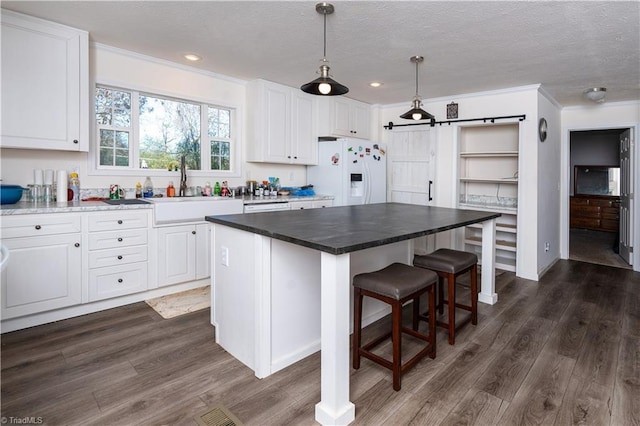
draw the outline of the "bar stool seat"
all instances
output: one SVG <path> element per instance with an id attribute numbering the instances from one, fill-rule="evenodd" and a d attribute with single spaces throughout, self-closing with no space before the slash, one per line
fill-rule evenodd
<path id="1" fill-rule="evenodd" d="M 431 315 L 428 320 L 429 326 L 429 335 L 418 331 L 417 322 L 417 317 L 419 313 L 419 297 L 427 292 L 430 312 L 435 312 L 435 285 L 439 277 L 435 272 L 399 263 L 394 263 L 384 268 L 373 272 L 358 274 L 353 278 L 354 294 L 353 369 L 360 368 L 360 357 L 362 356 L 392 371 L 393 377 L 393 389 L 397 391 L 401 390 L 401 376 L 426 355 L 433 359 L 436 355 L 436 348 L 435 315 Z M 392 330 L 361 347 L 362 305 L 364 295 L 390 304 L 392 309 Z M 426 346 L 408 361 L 401 363 L 401 336 L 403 332 L 426 342 Z M 414 300 L 413 311 L 414 318 L 413 329 L 402 326 L 402 305 L 409 300 Z M 373 348 L 392 336 L 392 362 L 371 352 Z"/>
<path id="2" fill-rule="evenodd" d="M 443 314 L 443 304 L 448 304 L 448 322 L 436 321 L 437 325 L 447 328 L 449 336 L 449 344 L 453 345 L 455 341 L 455 331 L 470 321 L 473 325 L 477 325 L 477 301 L 478 297 L 477 284 L 477 256 L 472 253 L 448 249 L 440 249 L 428 255 L 416 255 L 413 262 L 414 266 L 435 271 L 438 275 L 438 313 Z M 456 278 L 470 270 L 471 276 L 471 305 L 456 303 Z M 455 308 L 471 311 L 471 316 L 462 321 L 456 328 Z M 448 285 L 448 300 L 444 300 L 443 291 L 443 282 L 446 278 Z M 417 315 L 419 320 L 428 320 L 426 313 Z"/>

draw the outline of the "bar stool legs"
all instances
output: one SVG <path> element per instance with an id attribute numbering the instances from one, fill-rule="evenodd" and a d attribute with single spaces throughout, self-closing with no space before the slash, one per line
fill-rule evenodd
<path id="1" fill-rule="evenodd" d="M 437 280 L 437 275 L 431 271 L 425 275 L 423 270 L 406 265 L 396 263 L 379 271 L 356 275 L 354 279 L 354 320 L 353 343 L 353 368 L 357 370 L 360 366 L 360 358 L 364 357 L 392 371 L 393 379 L 393 389 L 397 391 L 401 390 L 401 376 L 423 358 L 427 355 L 433 359 L 436 355 L 436 324 L 434 314 L 429 320 L 429 334 L 427 335 L 418 331 L 418 322 L 416 314 L 419 304 L 419 299 L 422 294 L 427 293 L 431 312 L 435 312 L 435 284 Z M 392 313 L 392 327 L 391 331 L 380 336 L 363 346 L 361 345 L 362 309 L 363 296 L 369 297 L 382 301 L 391 305 Z M 428 343 L 420 351 L 409 360 L 402 364 L 402 357 L 401 336 L 403 332 Z M 402 305 L 409 300 L 413 300 L 414 306 L 413 328 L 402 327 Z M 392 339 L 392 360 L 390 361 L 370 351 L 389 337 Z"/>

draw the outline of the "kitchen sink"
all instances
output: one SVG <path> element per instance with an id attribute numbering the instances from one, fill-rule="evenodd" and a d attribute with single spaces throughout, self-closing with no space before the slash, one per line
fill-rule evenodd
<path id="1" fill-rule="evenodd" d="M 153 204 L 154 214 L 154 223 L 157 225 L 180 222 L 193 222 L 204 221 L 205 216 L 229 214 L 238 214 L 243 213 L 243 200 L 224 197 L 164 197 L 160 198 L 149 198 L 145 199 Z"/>

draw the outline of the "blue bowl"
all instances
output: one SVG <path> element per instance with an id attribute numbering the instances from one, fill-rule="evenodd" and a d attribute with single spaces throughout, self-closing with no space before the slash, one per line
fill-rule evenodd
<path id="1" fill-rule="evenodd" d="M 14 204 L 18 202 L 22 198 L 23 192 L 27 189 L 17 185 L 8 185 L 0 184 L 0 204 L 4 205 L 5 204 Z"/>

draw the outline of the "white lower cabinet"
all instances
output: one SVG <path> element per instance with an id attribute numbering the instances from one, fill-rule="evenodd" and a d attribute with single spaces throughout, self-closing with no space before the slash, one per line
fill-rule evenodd
<path id="1" fill-rule="evenodd" d="M 210 225 L 206 224 L 191 224 L 157 228 L 158 254 L 158 286 L 164 286 L 206 278 L 210 276 L 210 243 L 209 239 Z"/>
<path id="2" fill-rule="evenodd" d="M 96 301 L 148 290 L 148 231 L 150 216 L 149 211 L 118 211 L 101 213 L 88 213 L 88 234 L 89 301 Z"/>
<path id="3" fill-rule="evenodd" d="M 333 206 L 333 199 L 328 199 L 326 200 L 310 200 L 290 202 L 291 210 L 320 208 L 331 207 Z"/>
<path id="4" fill-rule="evenodd" d="M 2 218 L 2 243 L 9 249 L 9 260 L 5 269 L 2 273 L 1 292 L 2 320 L 70 306 L 81 303 L 82 285 L 82 253 L 81 216 L 77 214 L 42 214 L 8 217 Z"/>

